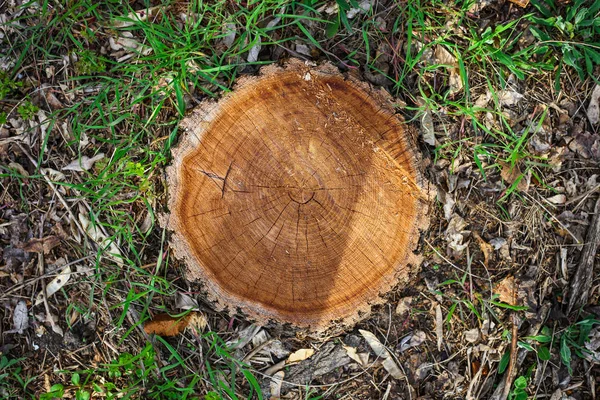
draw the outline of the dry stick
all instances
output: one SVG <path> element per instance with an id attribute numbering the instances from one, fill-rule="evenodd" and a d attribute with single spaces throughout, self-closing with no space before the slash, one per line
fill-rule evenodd
<path id="1" fill-rule="evenodd" d="M 517 362 L 517 348 L 518 326 L 518 317 L 516 311 L 512 311 L 511 314 L 512 330 L 511 345 L 510 358 L 508 368 L 506 372 L 506 378 L 504 386 L 500 400 L 506 400 L 509 394 L 511 388 L 515 373 L 515 366 Z M 517 304 L 517 298 L 516 283 L 512 288 L 512 304 L 515 305 Z"/>
<path id="2" fill-rule="evenodd" d="M 597 249 L 600 242 L 600 196 L 596 202 L 594 210 L 594 215 L 587 231 L 586 240 L 576 272 L 570 284 L 569 291 L 569 304 L 567 314 L 571 312 L 574 308 L 582 306 L 586 304 L 589 296 L 589 291 L 591 287 L 593 279 L 593 273 L 594 261 Z"/>
<path id="3" fill-rule="evenodd" d="M 512 329 L 511 348 L 509 365 L 506 372 L 506 379 L 502 395 L 500 398 L 502 400 L 506 400 L 509 394 L 512 384 L 516 370 L 515 367 L 517 360 L 517 347 L 518 325 L 518 318 L 515 311 L 512 311 L 511 315 L 512 325 Z"/>

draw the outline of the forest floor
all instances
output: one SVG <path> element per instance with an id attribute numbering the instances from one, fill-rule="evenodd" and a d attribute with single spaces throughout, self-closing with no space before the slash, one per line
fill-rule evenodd
<path id="1" fill-rule="evenodd" d="M 600 282 L 592 220 L 599 209 L 600 139 L 598 128 L 600 57 L 600 2 L 589 0 L 538 0 L 524 6 L 505 0 L 368 0 L 174 1 L 8 0 L 0 2 L 0 359 L 0 398 L 278 399 L 507 399 L 594 399 L 600 374 Z M 178 139 L 180 119 L 202 100 L 226 93 L 240 76 L 256 74 L 260 66 L 294 57 L 313 63 L 328 61 L 344 71 L 392 93 L 397 111 L 418 132 L 425 173 L 437 192 L 429 230 L 422 234 L 419 250 L 425 260 L 409 287 L 397 287 L 353 330 L 317 336 L 276 324 L 257 326 L 241 317 L 215 311 L 203 296 L 201 283 L 185 281 L 185 266 L 169 254 L 168 233 L 157 224 L 157 215 L 166 210 L 165 170 Z M 149 334 L 148 323 L 165 314 L 185 317 L 181 333 L 173 336 Z M 378 343 L 388 352 L 373 352 Z"/>

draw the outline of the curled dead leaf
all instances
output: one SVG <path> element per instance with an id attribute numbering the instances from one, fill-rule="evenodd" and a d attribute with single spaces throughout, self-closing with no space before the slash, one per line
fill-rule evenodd
<path id="1" fill-rule="evenodd" d="M 94 163 L 104 158 L 104 153 L 100 153 L 95 156 L 91 158 L 87 157 L 88 156 L 83 156 L 79 159 L 74 160 L 66 166 L 62 168 L 63 171 L 67 170 L 76 171 L 87 171 L 93 167 Z"/>
<path id="2" fill-rule="evenodd" d="M 590 101 L 587 110 L 587 114 L 589 122 L 593 125 L 598 123 L 600 120 L 600 85 L 596 85 L 592 93 Z"/>
<path id="3" fill-rule="evenodd" d="M 369 362 L 369 354 L 367 353 L 358 353 L 356 348 L 355 347 L 347 346 L 343 346 L 349 358 L 353 360 L 363 367 L 367 366 Z"/>
<path id="4" fill-rule="evenodd" d="M 368 331 L 364 330 L 358 330 L 365 339 L 376 355 L 382 359 L 382 365 L 391 376 L 396 379 L 403 379 L 405 376 L 394 360 L 391 354 L 387 348 L 380 342 L 374 334 Z"/>
<path id="5" fill-rule="evenodd" d="M 505 303 L 515 306 L 517 305 L 517 290 L 514 276 L 511 275 L 502 280 L 494 289 L 494 293 L 499 294 L 499 300 Z"/>
<path id="6" fill-rule="evenodd" d="M 70 266 L 65 266 L 61 271 L 56 277 L 49 282 L 45 289 L 46 293 L 46 298 L 49 298 L 64 286 L 70 279 L 72 271 Z M 43 291 L 37 294 L 35 305 L 38 305 L 42 303 L 44 298 Z"/>
<path id="7" fill-rule="evenodd" d="M 296 351 L 289 355 L 288 359 L 286 360 L 286 364 L 290 364 L 302 361 L 307 359 L 314 355 L 314 349 L 300 349 Z"/>
<path id="8" fill-rule="evenodd" d="M 560 205 L 565 203 L 566 201 L 566 196 L 563 194 L 558 194 L 556 195 L 546 199 L 549 202 L 556 205 Z"/>
<path id="9" fill-rule="evenodd" d="M 491 256 L 493 252 L 493 248 L 491 244 L 487 243 L 477 232 L 473 232 L 473 236 L 474 236 L 484 257 L 484 264 L 486 268 L 489 266 L 489 261 Z"/>
<path id="10" fill-rule="evenodd" d="M 32 238 L 22 246 L 22 249 L 27 252 L 40 253 L 47 254 L 54 248 L 60 244 L 60 238 L 56 236 L 52 235 L 40 239 L 38 238 Z"/>

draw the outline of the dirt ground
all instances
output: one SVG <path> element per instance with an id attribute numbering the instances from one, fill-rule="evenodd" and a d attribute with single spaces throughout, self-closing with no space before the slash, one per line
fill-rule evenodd
<path id="1" fill-rule="evenodd" d="M 600 18 L 594 1 L 533 2 L 524 7 L 508 0 L 462 1 L 309 1 L 119 2 L 59 1 L 25 2 L 13 0 L 0 4 L 0 398 L 281 399 L 594 399 L 600 374 L 600 318 L 598 273 L 600 141 L 598 129 Z M 178 139 L 180 120 L 204 99 L 221 97 L 241 76 L 254 76 L 262 65 L 284 62 L 292 57 L 311 63 L 331 62 L 343 72 L 391 92 L 396 110 L 415 134 L 423 161 L 422 168 L 434 195 L 428 231 L 422 232 L 417 251 L 425 259 L 409 284 L 396 287 L 353 329 L 332 328 L 319 335 L 273 322 L 259 327 L 233 310 L 217 311 L 207 299 L 203 283 L 185 280 L 186 266 L 170 254 L 169 233 L 158 225 L 159 215 L 168 212 L 165 170 Z"/>

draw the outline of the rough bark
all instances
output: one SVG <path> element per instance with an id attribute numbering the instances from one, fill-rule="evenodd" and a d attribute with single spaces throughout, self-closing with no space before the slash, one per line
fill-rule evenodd
<path id="1" fill-rule="evenodd" d="M 593 280 L 593 275 L 594 263 L 598 247 L 600 243 L 600 197 L 595 204 L 594 214 L 586 235 L 586 239 L 577 268 L 576 272 L 570 283 L 568 314 L 574 309 L 587 304 L 589 293 Z"/>

